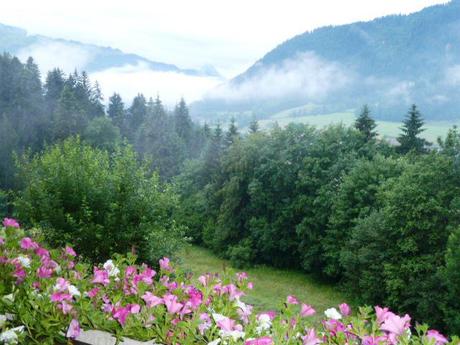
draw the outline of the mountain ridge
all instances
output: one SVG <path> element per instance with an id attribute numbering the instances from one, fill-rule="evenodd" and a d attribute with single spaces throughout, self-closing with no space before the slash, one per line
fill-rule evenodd
<path id="1" fill-rule="evenodd" d="M 172 72 L 181 73 L 192 76 L 199 76 L 216 77 L 221 78 L 221 76 L 214 67 L 204 66 L 200 69 L 179 68 L 177 65 L 162 62 L 154 61 L 137 54 L 129 53 L 124 52 L 120 49 L 109 46 L 101 46 L 94 44 L 89 44 L 78 41 L 59 38 L 53 38 L 42 35 L 30 35 L 25 29 L 0 23 L 0 52 L 6 52 L 16 56 L 21 52 L 32 47 L 50 44 L 61 44 L 83 49 L 89 52 L 92 55 L 84 69 L 88 72 L 95 72 L 111 68 L 121 67 L 127 65 L 135 65 L 141 63 L 156 71 Z"/>
<path id="2" fill-rule="evenodd" d="M 258 60 L 247 70 L 211 93 L 202 101 L 194 104 L 194 113 L 206 116 L 218 112 L 245 112 L 262 118 L 283 110 L 306 104 L 315 104 L 310 114 L 329 113 L 358 108 L 368 102 L 380 119 L 400 120 L 411 103 L 418 103 L 428 118 L 447 120 L 460 117 L 460 102 L 456 96 L 460 91 L 460 0 L 455 0 L 445 4 L 435 5 L 408 15 L 391 15 L 370 20 L 335 26 L 326 26 L 297 35 L 281 43 Z M 270 84 L 279 85 L 280 97 L 266 86 Z"/>

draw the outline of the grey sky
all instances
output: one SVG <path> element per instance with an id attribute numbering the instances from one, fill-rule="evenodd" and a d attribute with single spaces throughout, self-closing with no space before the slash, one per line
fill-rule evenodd
<path id="1" fill-rule="evenodd" d="M 148 0 L 82 0 L 78 1 L 62 0 L 0 0 L 0 22 L 25 28 L 31 33 L 63 38 L 119 48 L 125 51 L 139 54 L 154 60 L 177 64 L 181 67 L 198 67 L 205 64 L 212 64 L 228 78 L 242 71 L 267 52 L 283 41 L 295 35 L 320 26 L 332 24 L 342 24 L 360 20 L 367 20 L 384 15 L 396 13 L 410 13 L 430 5 L 447 2 L 442 0 L 302 0 L 234 0 L 230 1 L 210 0 L 166 0 L 162 1 Z"/>

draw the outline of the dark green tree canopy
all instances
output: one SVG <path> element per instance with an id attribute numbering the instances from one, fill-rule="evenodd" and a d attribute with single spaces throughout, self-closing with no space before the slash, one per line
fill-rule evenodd
<path id="1" fill-rule="evenodd" d="M 414 104 L 409 111 L 406 118 L 403 122 L 402 133 L 397 139 L 400 145 L 398 148 L 399 152 L 404 154 L 413 151 L 417 153 L 425 153 L 427 150 L 428 143 L 425 139 L 418 137 L 425 129 L 423 128 L 424 122 L 420 113 L 416 105 Z"/>
<path id="2" fill-rule="evenodd" d="M 356 120 L 354 125 L 356 129 L 362 133 L 364 137 L 367 142 L 373 139 L 378 135 L 375 131 L 376 126 L 375 120 L 371 117 L 371 113 L 369 108 L 368 105 L 364 105 L 361 111 L 361 112 Z"/>

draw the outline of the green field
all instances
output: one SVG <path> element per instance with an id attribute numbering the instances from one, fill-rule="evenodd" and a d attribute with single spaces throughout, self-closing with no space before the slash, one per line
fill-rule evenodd
<path id="1" fill-rule="evenodd" d="M 290 109 L 274 115 L 269 119 L 259 121 L 261 128 L 269 128 L 276 122 L 283 127 L 291 123 L 301 123 L 308 124 L 319 127 L 323 127 L 332 124 L 342 123 L 348 126 L 354 123 L 356 116 L 354 111 L 351 111 L 321 115 L 291 116 L 294 110 Z M 422 137 L 434 143 L 439 136 L 444 137 L 449 129 L 454 125 L 460 126 L 460 121 L 455 122 L 427 121 L 425 125 L 426 130 L 422 133 Z M 396 138 L 400 132 L 401 122 L 377 121 L 378 126 L 377 129 L 381 136 L 385 137 Z"/>
<path id="2" fill-rule="evenodd" d="M 254 282 L 254 289 L 244 298 L 245 302 L 249 303 L 254 305 L 257 311 L 277 310 L 282 303 L 286 300 L 286 295 L 294 295 L 303 302 L 314 306 L 317 311 L 321 312 L 332 306 L 336 306 L 345 301 L 343 295 L 336 289 L 329 285 L 319 283 L 309 276 L 300 272 L 263 267 L 259 267 L 245 270 L 249 275 L 250 281 Z M 219 259 L 209 251 L 205 249 L 194 246 L 186 249 L 181 256 L 182 261 L 182 265 L 186 270 L 190 270 L 196 274 L 221 272 L 226 271 L 239 271 L 232 268 L 227 261 Z"/>

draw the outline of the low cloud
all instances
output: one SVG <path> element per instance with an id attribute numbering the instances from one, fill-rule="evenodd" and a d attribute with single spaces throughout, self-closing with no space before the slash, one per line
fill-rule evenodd
<path id="1" fill-rule="evenodd" d="M 33 44 L 19 51 L 17 54 L 20 59 L 24 61 L 31 55 L 39 66 L 43 76 L 47 74 L 46 73 L 54 68 L 58 67 L 66 73 L 71 73 L 76 69 L 80 71 L 85 69 L 88 63 L 94 58 L 94 54 L 89 49 L 85 49 L 76 44 L 60 42 L 44 42 Z"/>
<path id="2" fill-rule="evenodd" d="M 90 76 L 93 81 L 97 80 L 101 87 L 104 95 L 106 99 L 115 92 L 120 93 L 127 104 L 139 93 L 143 93 L 146 97 L 154 97 L 158 94 L 164 103 L 169 106 L 175 105 L 181 97 L 185 98 L 187 102 L 198 100 L 207 92 L 223 81 L 219 78 L 194 76 L 173 72 L 166 72 L 154 71 L 144 64 L 140 63 L 139 64 L 107 69 L 99 72 L 92 73 Z"/>
<path id="3" fill-rule="evenodd" d="M 351 82 L 353 78 L 350 72 L 345 71 L 339 64 L 325 61 L 313 53 L 303 53 L 292 59 L 286 59 L 279 65 L 258 68 L 257 74 L 239 83 L 228 83 L 220 85 L 215 89 L 206 94 L 204 98 L 215 99 L 224 99 L 228 101 L 237 101 L 259 100 L 288 97 L 302 97 L 308 99 L 317 101 L 327 96 L 332 92 L 342 89 Z"/>

